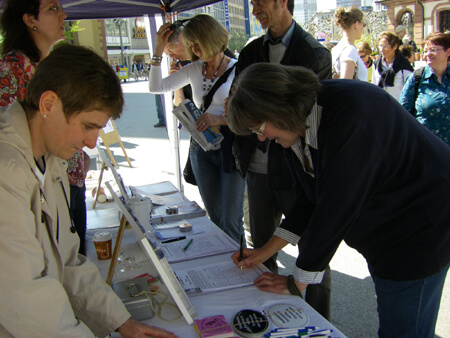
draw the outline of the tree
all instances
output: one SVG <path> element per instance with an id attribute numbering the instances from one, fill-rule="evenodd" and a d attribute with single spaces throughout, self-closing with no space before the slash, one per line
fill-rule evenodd
<path id="1" fill-rule="evenodd" d="M 60 43 L 72 43 L 74 39 L 74 33 L 77 32 L 85 30 L 85 28 L 79 28 L 80 20 L 77 21 L 69 21 L 65 23 L 65 39 Z"/>
<path id="2" fill-rule="evenodd" d="M 364 21 L 367 23 L 366 33 L 361 40 L 367 41 L 373 48 L 377 46 L 378 35 L 382 32 L 387 30 L 387 11 L 364 11 L 365 19 Z M 302 27 L 316 38 L 318 32 L 322 32 L 328 35 L 331 40 L 340 40 L 342 37 L 342 32 L 340 28 L 334 25 L 334 19 L 333 15 L 325 16 L 318 16 L 316 13 L 307 24 Z"/>
<path id="3" fill-rule="evenodd" d="M 230 36 L 228 44 L 228 47 L 233 53 L 236 49 L 239 53 L 242 50 L 246 43 L 248 39 L 247 35 L 244 33 L 239 32 L 235 32 Z"/>

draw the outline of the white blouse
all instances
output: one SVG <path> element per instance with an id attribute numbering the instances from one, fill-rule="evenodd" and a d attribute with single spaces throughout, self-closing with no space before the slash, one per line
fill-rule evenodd
<path id="1" fill-rule="evenodd" d="M 149 78 L 149 89 L 151 93 L 160 94 L 176 90 L 185 86 L 191 83 L 193 95 L 193 100 L 196 106 L 200 108 L 204 94 L 203 89 L 203 76 L 202 71 L 204 62 L 200 60 L 185 66 L 176 72 L 163 79 L 161 71 L 161 66 L 151 66 Z M 229 95 L 230 88 L 235 75 L 235 69 L 229 74 L 227 81 L 220 86 L 215 93 L 207 112 L 213 115 L 222 115 L 224 108 L 224 101 Z M 238 61 L 235 59 L 231 59 L 227 69 L 233 65 Z M 208 78 L 206 83 L 208 87 L 211 82 Z"/>

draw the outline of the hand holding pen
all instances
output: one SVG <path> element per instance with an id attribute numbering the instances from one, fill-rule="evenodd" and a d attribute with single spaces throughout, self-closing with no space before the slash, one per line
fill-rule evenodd
<path id="1" fill-rule="evenodd" d="M 233 262 L 239 267 L 246 268 L 252 268 L 256 265 L 261 263 L 268 259 L 268 257 L 266 258 L 263 251 L 260 249 L 254 249 L 242 248 L 242 251 L 241 249 L 233 254 L 232 257 Z"/>

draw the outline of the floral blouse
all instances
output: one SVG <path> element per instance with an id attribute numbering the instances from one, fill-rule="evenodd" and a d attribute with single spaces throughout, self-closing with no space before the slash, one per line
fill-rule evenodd
<path id="1" fill-rule="evenodd" d="M 18 51 L 11 51 L 3 56 L 0 62 L 0 106 L 5 107 L 17 99 L 23 100 L 25 96 L 27 86 L 34 74 L 37 66 L 37 62 L 32 62 L 26 55 Z M 68 162 L 69 163 L 67 172 L 70 184 L 80 187 L 84 185 L 85 176 L 84 163 L 85 159 L 83 150 L 80 150 L 72 155 Z"/>
<path id="2" fill-rule="evenodd" d="M 401 95 L 400 102 L 409 112 L 413 113 L 416 108 L 416 119 L 427 127 L 450 146 L 450 65 L 448 65 L 446 73 L 442 77 L 442 83 L 439 83 L 437 77 L 430 66 L 426 66 L 423 73 L 418 90 L 417 99 L 415 93 L 415 79 L 414 74 L 410 75 L 406 82 Z"/>
<path id="3" fill-rule="evenodd" d="M 31 61 L 27 56 L 20 52 L 16 51 L 11 51 L 4 55 L 0 61 L 0 106 L 6 107 L 17 98 L 22 100 L 25 96 L 26 88 L 29 82 L 34 74 L 37 63 Z"/>

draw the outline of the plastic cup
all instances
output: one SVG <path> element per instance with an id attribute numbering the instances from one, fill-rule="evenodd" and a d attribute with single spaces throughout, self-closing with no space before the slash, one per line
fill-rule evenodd
<path id="1" fill-rule="evenodd" d="M 99 232 L 94 235 L 93 239 L 97 254 L 98 259 L 101 260 L 106 260 L 111 259 L 112 255 L 112 234 L 109 232 Z"/>

